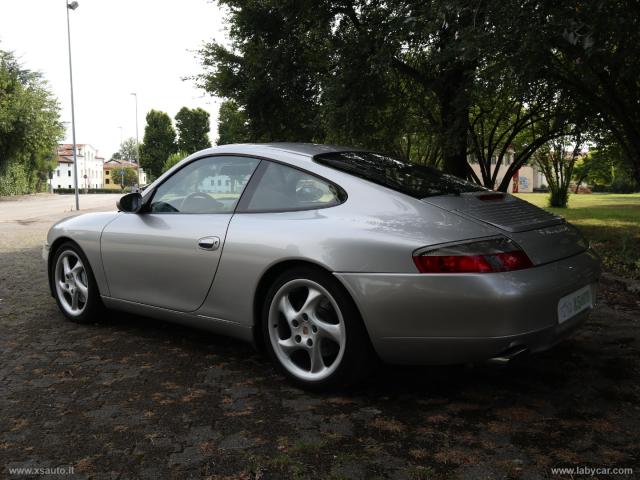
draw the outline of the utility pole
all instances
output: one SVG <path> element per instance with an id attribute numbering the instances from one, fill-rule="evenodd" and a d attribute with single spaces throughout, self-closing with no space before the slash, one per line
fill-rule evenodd
<path id="1" fill-rule="evenodd" d="M 74 176 L 75 198 L 76 210 L 79 210 L 78 174 L 77 161 L 77 148 L 76 141 L 75 120 L 74 105 L 73 82 L 72 67 L 71 44 L 69 10 L 75 10 L 79 5 L 77 1 L 73 1 L 69 3 L 65 0 L 66 10 L 67 16 L 68 38 L 69 73 L 70 79 L 71 103 L 72 127 L 73 156 L 74 168 Z"/>

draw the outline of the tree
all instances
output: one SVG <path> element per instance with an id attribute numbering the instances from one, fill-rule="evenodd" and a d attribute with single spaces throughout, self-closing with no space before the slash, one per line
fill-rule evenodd
<path id="1" fill-rule="evenodd" d="M 167 171 L 176 164 L 185 158 L 190 154 L 182 151 L 178 151 L 178 152 L 171 154 L 168 158 L 163 165 L 161 174 Z"/>
<path id="2" fill-rule="evenodd" d="M 46 82 L 39 73 L 22 68 L 12 53 L 0 50 L 0 176 L 5 175 L 12 164 L 16 166 L 11 169 L 11 182 L 6 179 L 3 183 L 5 192 L 18 193 L 26 193 L 42 187 L 46 184 L 44 180 L 51 168 L 52 154 L 64 131 L 59 115 L 59 106 L 57 100 L 52 95 Z M 21 175 L 25 175 L 23 179 L 17 179 Z M 9 183 L 16 184 L 10 188 Z"/>
<path id="3" fill-rule="evenodd" d="M 472 106 L 469 117 L 469 135 L 470 141 L 469 154 L 479 165 L 480 174 L 476 175 L 474 171 L 470 170 L 471 177 L 478 183 L 488 188 L 506 191 L 513 176 L 519 168 L 526 164 L 535 152 L 549 142 L 568 133 L 567 129 L 572 119 L 577 120 L 578 113 L 569 98 L 560 94 L 556 88 L 543 79 L 530 78 L 518 69 L 519 62 L 515 65 L 499 63 L 495 65 L 486 63 L 480 70 L 473 91 L 470 95 Z M 507 153 L 513 154 L 513 162 L 507 162 Z"/>
<path id="4" fill-rule="evenodd" d="M 476 90 L 484 71 L 496 75 L 512 64 L 517 78 L 519 62 L 527 60 L 527 52 L 518 45 L 518 24 L 512 25 L 511 20 L 524 21 L 511 11 L 522 9 L 516 1 L 439 0 L 383 2 L 330 0 L 293 2 L 285 0 L 221 0 L 230 10 L 231 48 L 213 42 L 200 51 L 205 73 L 199 76 L 199 85 L 210 93 L 233 100 L 246 117 L 246 126 L 250 140 L 330 141 L 384 150 L 421 163 L 438 163 L 446 171 L 462 177 L 468 176 L 469 116 L 477 99 Z M 509 98 L 524 101 L 525 95 L 511 86 Z M 528 124 L 520 119 L 513 130 L 516 134 Z M 530 83 L 516 79 L 515 87 L 527 89 Z M 531 79 L 533 70 L 528 68 L 522 71 Z M 528 150 L 535 150 L 542 142 L 537 142 Z"/>
<path id="5" fill-rule="evenodd" d="M 113 173 L 111 177 L 114 184 L 120 185 L 123 192 L 126 187 L 131 187 L 138 183 L 138 173 L 136 169 L 129 167 L 120 166 L 113 169 Z"/>
<path id="6" fill-rule="evenodd" d="M 118 152 L 119 154 L 119 158 L 135 163 L 139 163 L 138 158 L 138 145 L 136 139 L 131 137 L 124 140 L 121 144 Z"/>
<path id="7" fill-rule="evenodd" d="M 577 161 L 574 170 L 574 178 L 576 185 L 576 191 L 582 183 L 587 183 L 595 189 L 610 189 L 614 183 L 617 185 L 627 182 L 633 191 L 633 167 L 629 164 L 628 160 L 620 146 L 614 143 L 599 143 L 584 156 Z"/>
<path id="8" fill-rule="evenodd" d="M 234 100 L 224 100 L 220 107 L 218 119 L 218 136 L 217 145 L 222 145 L 236 143 L 242 143 L 250 141 L 250 137 L 247 126 L 247 119 L 245 113 L 239 109 Z"/>
<path id="9" fill-rule="evenodd" d="M 573 135 L 560 137 L 552 141 L 548 142 L 535 153 L 535 161 L 545 176 L 550 189 L 549 206 L 554 207 L 563 208 L 567 207 L 569 196 L 569 188 L 576 162 L 581 155 L 583 140 L 581 134 L 577 133 Z"/>
<path id="10" fill-rule="evenodd" d="M 632 0 L 572 0 L 560 2 L 548 0 L 525 2 L 517 13 L 523 17 L 519 34 L 521 42 L 530 45 L 530 64 L 538 66 L 539 75 L 553 82 L 573 98 L 578 107 L 592 111 L 592 119 L 601 130 L 612 135 L 629 162 L 636 181 L 640 181 L 640 81 L 640 3 Z"/>
<path id="11" fill-rule="evenodd" d="M 183 106 L 175 117 L 178 136 L 177 146 L 179 150 L 184 152 L 193 153 L 211 146 L 209 138 L 210 123 L 209 120 L 209 113 L 200 108 L 190 109 Z"/>
<path id="12" fill-rule="evenodd" d="M 176 143 L 175 145 L 176 134 L 170 118 L 166 113 L 160 111 L 150 110 L 146 117 L 146 124 L 143 143 L 140 147 L 141 159 L 141 166 L 148 172 L 155 177 L 159 176 L 162 171 L 162 167 L 169 156 L 176 151 Z"/>

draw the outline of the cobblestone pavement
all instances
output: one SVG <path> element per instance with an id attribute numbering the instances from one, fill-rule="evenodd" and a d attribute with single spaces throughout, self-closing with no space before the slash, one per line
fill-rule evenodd
<path id="1" fill-rule="evenodd" d="M 73 467 L 76 478 L 178 478 L 246 479 L 257 478 L 551 478 L 552 466 L 640 467 L 640 302 L 614 284 L 603 284 L 602 302 L 581 333 L 552 350 L 507 367 L 475 366 L 436 368 L 384 368 L 357 390 L 330 395 L 314 395 L 295 389 L 279 376 L 265 358 L 246 345 L 225 338 L 145 318 L 113 313 L 106 322 L 82 327 L 65 321 L 47 290 L 40 246 L 51 220 L 42 218 L 30 223 L 0 222 L 0 478 L 10 477 L 9 468 Z"/>

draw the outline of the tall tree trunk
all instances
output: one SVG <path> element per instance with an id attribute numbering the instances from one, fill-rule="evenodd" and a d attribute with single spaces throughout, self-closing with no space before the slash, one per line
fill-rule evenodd
<path id="1" fill-rule="evenodd" d="M 623 142 L 623 147 L 628 157 L 628 159 L 633 169 L 634 177 L 639 186 L 640 184 L 640 133 L 633 126 L 629 125 L 625 128 L 626 137 Z M 624 148 L 624 144 L 626 144 L 626 148 Z"/>
<path id="2" fill-rule="evenodd" d="M 469 69 L 460 64 L 454 66 L 443 76 L 441 85 L 436 90 L 441 113 L 442 125 L 443 170 L 447 173 L 466 179 L 468 175 L 467 156 L 468 132 L 469 101 L 467 88 L 469 84 Z"/>

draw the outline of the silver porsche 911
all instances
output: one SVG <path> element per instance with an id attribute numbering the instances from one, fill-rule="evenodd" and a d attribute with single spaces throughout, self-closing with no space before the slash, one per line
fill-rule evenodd
<path id="1" fill-rule="evenodd" d="M 52 292 L 62 312 L 72 321 L 91 322 L 107 309 L 121 310 L 196 326 L 249 341 L 265 349 L 282 372 L 300 386 L 319 389 L 349 384 L 362 377 L 379 360 L 399 364 L 455 364 L 491 359 L 509 359 L 521 353 L 546 350 L 580 326 L 593 306 L 600 269 L 598 258 L 574 227 L 559 218 L 511 195 L 494 192 L 427 167 L 413 165 L 376 153 L 348 148 L 306 144 L 265 144 L 261 145 L 230 145 L 208 149 L 189 156 L 151 184 L 142 195 L 133 192 L 119 199 L 118 212 L 86 214 L 63 220 L 50 229 L 44 251 Z"/>

